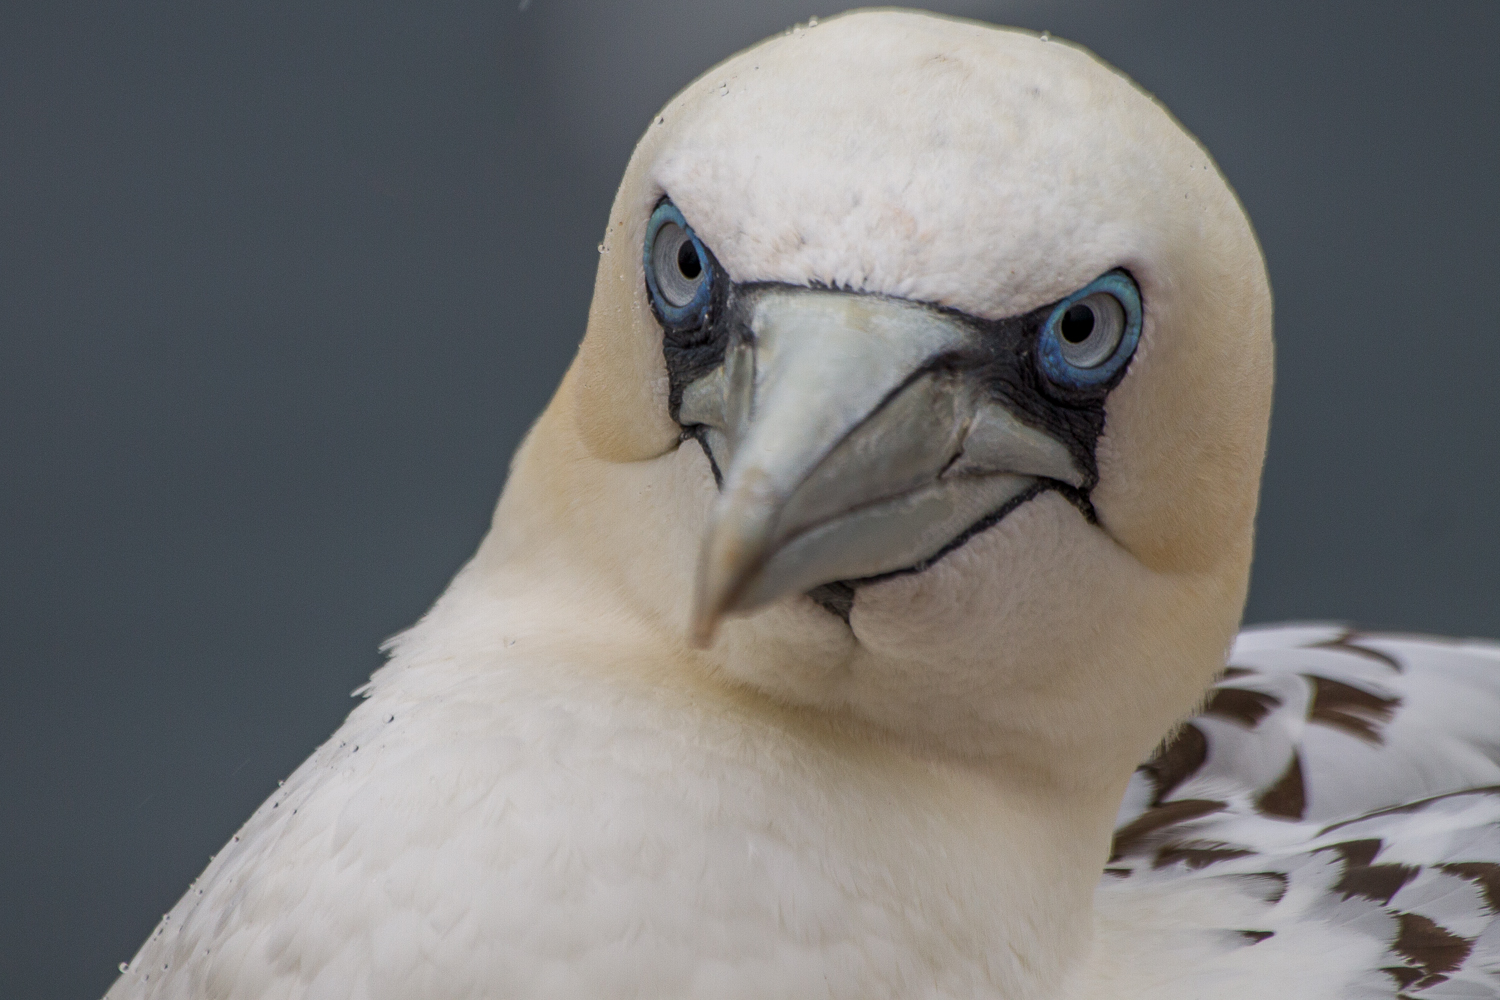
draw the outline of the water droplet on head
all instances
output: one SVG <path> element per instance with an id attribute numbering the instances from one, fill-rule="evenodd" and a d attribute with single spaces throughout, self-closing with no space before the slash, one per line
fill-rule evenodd
<path id="1" fill-rule="evenodd" d="M 815 27 L 819 24 L 817 16 L 810 16 L 808 23 L 809 28 Z"/>
<path id="2" fill-rule="evenodd" d="M 1044 30 L 1039 37 L 1041 42 L 1046 42 L 1050 41 L 1050 32 Z"/>
<path id="3" fill-rule="evenodd" d="M 124 962 L 118 964 L 118 969 L 121 974 L 128 972 L 128 964 Z"/>
<path id="4" fill-rule="evenodd" d="M 605 251 L 605 244 L 601 242 L 598 244 L 597 249 L 600 254 L 603 254 Z"/>

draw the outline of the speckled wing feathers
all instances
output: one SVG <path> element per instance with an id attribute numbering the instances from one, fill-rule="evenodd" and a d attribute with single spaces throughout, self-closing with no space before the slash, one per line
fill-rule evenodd
<path id="1" fill-rule="evenodd" d="M 1500 997 L 1500 711 L 1500 645 L 1352 633 L 1333 626 L 1248 630 L 1238 638 L 1227 670 L 1199 714 L 1136 773 L 1121 809 L 1112 859 L 1100 889 L 1101 899 L 1160 893 L 1185 896 L 1200 890 L 1257 902 L 1246 909 L 1220 905 L 1246 925 L 1216 927 L 1222 956 L 1278 938 L 1364 940 L 1372 947 L 1328 954 L 1347 997 Z"/>

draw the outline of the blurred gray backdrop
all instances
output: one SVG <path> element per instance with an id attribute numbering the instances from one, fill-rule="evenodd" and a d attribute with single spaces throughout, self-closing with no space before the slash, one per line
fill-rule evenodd
<path id="1" fill-rule="evenodd" d="M 95 997 L 240 821 L 348 712 L 348 693 L 378 665 L 377 644 L 419 616 L 483 534 L 512 449 L 557 382 L 582 331 L 607 207 L 636 135 L 675 89 L 728 53 L 826 9 L 793 2 L 516 0 L 407 4 L 340 1 L 8 5 L 0 13 L 0 986 L 6 998 Z M 1047 30 L 1087 45 L 1153 90 L 1214 153 L 1259 227 L 1278 299 L 1279 383 L 1248 621 L 1333 617 L 1379 627 L 1500 636 L 1500 542 L 1496 535 L 1500 237 L 1500 5 L 1492 0 L 1423 4 L 973 2 L 937 3 L 944 11 Z"/>

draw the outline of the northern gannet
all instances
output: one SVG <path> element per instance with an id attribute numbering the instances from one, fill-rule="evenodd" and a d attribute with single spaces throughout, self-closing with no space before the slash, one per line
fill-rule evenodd
<path id="1" fill-rule="evenodd" d="M 1150 97 L 1085 51 L 1054 39 L 915 12 L 854 12 L 771 40 L 712 69 L 666 106 L 636 148 L 607 224 L 588 327 L 573 367 L 517 454 L 490 533 L 428 615 L 399 637 L 345 724 L 248 820 L 123 970 L 110 1000 L 557 997 L 933 998 L 1476 997 L 1500 993 L 1500 648 L 1299 627 L 1239 633 L 1271 396 L 1272 299 L 1251 225 L 1209 155 Z"/>

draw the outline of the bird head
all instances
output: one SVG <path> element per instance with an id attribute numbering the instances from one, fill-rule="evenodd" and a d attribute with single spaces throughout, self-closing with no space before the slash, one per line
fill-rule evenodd
<path id="1" fill-rule="evenodd" d="M 1007 759 L 1069 780 L 1117 782 L 1166 730 L 1193 707 L 1222 661 L 1243 607 L 1271 394 L 1271 302 L 1262 256 L 1248 221 L 1210 155 L 1151 97 L 1083 49 L 1042 36 L 909 12 L 855 12 L 776 37 L 729 59 L 691 84 L 656 117 L 632 157 L 607 225 L 586 337 L 559 393 L 520 451 L 489 545 L 492 559 L 563 568 L 591 593 L 608 593 L 684 664 L 788 704 L 848 717 L 921 742 Z"/>

